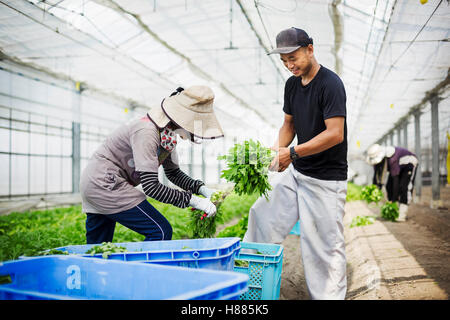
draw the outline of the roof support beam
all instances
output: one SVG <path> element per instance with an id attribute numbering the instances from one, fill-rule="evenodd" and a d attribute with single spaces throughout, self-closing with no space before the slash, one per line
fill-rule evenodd
<path id="1" fill-rule="evenodd" d="M 417 104 L 410 108 L 409 112 L 398 120 L 389 131 L 382 136 L 377 142 L 381 141 L 392 132 L 395 128 L 399 126 L 411 116 L 417 113 L 421 114 L 421 111 L 427 103 L 432 101 L 435 96 L 438 96 L 444 92 L 450 85 L 450 67 L 447 73 L 447 77 L 439 83 L 432 89 L 426 93 L 422 100 Z"/>
<path id="2" fill-rule="evenodd" d="M 431 208 L 437 208 L 441 206 L 440 193 L 440 188 L 439 157 L 439 111 L 438 113 L 439 98 L 436 94 L 430 99 L 431 105 L 431 124 L 432 145 L 431 143 L 432 151 L 432 176 L 431 180 L 432 188 L 432 195 Z"/>
<path id="3" fill-rule="evenodd" d="M 339 56 L 339 51 L 342 45 L 343 31 L 343 20 L 342 15 L 339 10 L 337 6 L 341 4 L 342 0 L 333 0 L 329 5 L 329 14 L 333 24 L 334 30 L 334 46 L 332 49 L 332 53 L 335 58 L 335 70 L 338 75 L 342 77 L 342 60 Z"/>
<path id="4" fill-rule="evenodd" d="M 421 156 L 422 152 L 421 147 L 420 121 L 420 116 L 421 116 L 420 112 L 416 112 L 414 115 L 415 141 L 415 154 L 417 155 L 419 162 L 416 169 L 415 185 L 416 195 L 418 199 L 415 198 L 416 201 L 420 200 L 422 187 L 422 182 L 421 161 Z"/>

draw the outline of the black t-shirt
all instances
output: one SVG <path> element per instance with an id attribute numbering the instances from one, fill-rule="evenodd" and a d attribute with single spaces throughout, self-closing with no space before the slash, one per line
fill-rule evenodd
<path id="1" fill-rule="evenodd" d="M 342 116 L 346 117 L 346 93 L 343 83 L 337 74 L 325 67 L 321 66 L 318 72 L 311 82 L 304 87 L 301 82 L 301 77 L 297 77 L 293 76 L 288 79 L 285 86 L 285 94 L 283 111 L 287 114 L 292 115 L 294 120 L 294 125 L 299 145 L 305 143 L 313 138 L 326 129 L 325 122 L 326 119 L 338 116 Z M 347 180 L 347 126 L 345 120 L 344 127 L 344 140 L 343 142 L 317 154 L 302 157 L 293 163 L 295 169 L 304 174 L 311 177 L 324 180 Z"/>

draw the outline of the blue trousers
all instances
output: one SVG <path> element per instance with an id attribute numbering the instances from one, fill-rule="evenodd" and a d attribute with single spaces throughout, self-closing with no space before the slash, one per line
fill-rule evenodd
<path id="1" fill-rule="evenodd" d="M 168 220 L 146 200 L 128 210 L 113 214 L 102 214 L 86 213 L 86 236 L 87 244 L 95 244 L 105 242 L 112 242 L 116 223 L 117 222 L 134 231 L 145 236 L 144 241 L 167 240 L 171 240 L 172 236 L 172 228 Z"/>

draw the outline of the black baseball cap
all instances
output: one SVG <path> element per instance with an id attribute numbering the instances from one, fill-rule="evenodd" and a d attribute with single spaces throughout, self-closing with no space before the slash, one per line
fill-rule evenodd
<path id="1" fill-rule="evenodd" d="M 284 54 L 292 52 L 296 50 L 301 47 L 305 47 L 309 45 L 309 44 L 313 44 L 313 39 L 309 37 L 307 33 L 304 30 L 293 27 L 282 31 L 277 35 L 276 40 L 276 44 L 277 48 L 271 51 L 269 54 L 279 53 Z"/>

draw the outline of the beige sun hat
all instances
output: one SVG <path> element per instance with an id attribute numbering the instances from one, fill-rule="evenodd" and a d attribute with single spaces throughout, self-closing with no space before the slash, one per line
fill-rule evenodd
<path id="1" fill-rule="evenodd" d="M 368 149 L 367 154 L 366 160 L 368 164 L 373 165 L 375 165 L 381 162 L 384 158 L 384 157 L 388 157 L 388 158 L 392 157 L 395 152 L 395 148 L 391 146 L 387 146 L 385 147 L 381 146 L 378 144 L 374 144 Z"/>
<path id="2" fill-rule="evenodd" d="M 198 85 L 194 85 L 176 94 L 166 98 L 161 102 L 161 106 L 153 108 L 147 114 L 155 124 L 160 128 L 164 128 L 171 121 L 180 127 L 192 134 L 196 137 L 204 139 L 213 139 L 225 136 L 213 110 L 214 94 L 210 87 Z"/>

